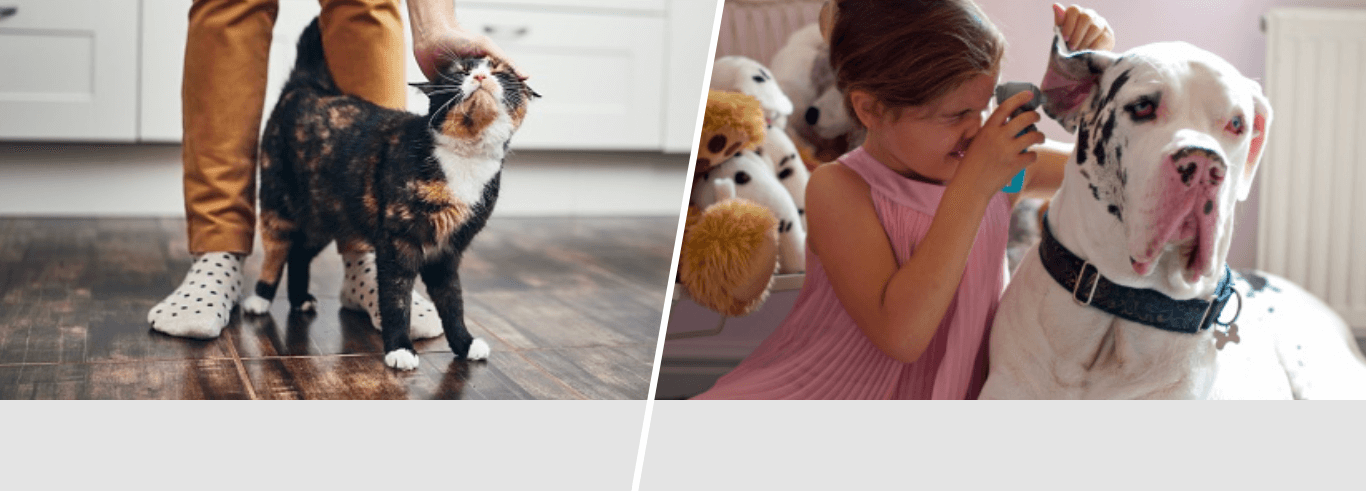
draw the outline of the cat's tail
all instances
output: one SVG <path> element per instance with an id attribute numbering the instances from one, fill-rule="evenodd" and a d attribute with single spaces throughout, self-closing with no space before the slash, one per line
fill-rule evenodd
<path id="1" fill-rule="evenodd" d="M 318 18 L 315 18 L 304 30 L 297 44 L 297 55 L 295 66 L 287 83 L 285 90 L 289 90 L 293 88 L 306 88 L 330 95 L 341 95 L 342 93 L 332 77 L 325 58 Z"/>

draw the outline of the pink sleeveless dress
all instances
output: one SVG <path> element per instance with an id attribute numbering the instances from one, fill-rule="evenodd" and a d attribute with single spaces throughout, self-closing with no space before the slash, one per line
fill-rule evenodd
<path id="1" fill-rule="evenodd" d="M 693 399 L 976 399 L 985 378 L 988 332 L 1005 283 L 1004 263 L 1010 213 L 1007 195 L 998 192 L 990 201 L 971 250 L 960 285 L 925 353 L 914 363 L 901 363 L 882 352 L 864 335 L 837 298 L 818 257 L 806 248 L 806 278 L 795 305 L 780 326 L 735 369 L 719 379 L 711 389 Z M 874 207 L 892 245 L 899 265 L 904 263 L 927 232 L 945 188 L 899 176 L 859 147 L 838 160 L 868 182 Z"/>

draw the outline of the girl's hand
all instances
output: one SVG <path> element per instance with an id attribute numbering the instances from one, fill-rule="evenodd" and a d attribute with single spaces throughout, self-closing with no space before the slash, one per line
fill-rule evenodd
<path id="1" fill-rule="evenodd" d="M 1034 96 L 1030 91 L 1023 91 L 1003 101 L 974 136 L 952 181 L 966 185 L 986 196 L 990 196 L 1008 184 L 1015 174 L 1035 161 L 1038 155 L 1026 148 L 1044 142 L 1044 135 L 1038 131 L 1032 131 L 1023 135 L 1015 136 L 1029 126 L 1041 120 L 1040 115 L 1034 111 L 1025 112 L 1007 121 L 1008 116 Z"/>
<path id="2" fill-rule="evenodd" d="M 1053 7 L 1055 23 L 1059 28 L 1069 48 L 1074 51 L 1083 50 L 1095 50 L 1112 51 L 1115 45 L 1114 34 L 1107 21 L 1093 10 L 1082 8 L 1074 4 L 1064 9 L 1061 5 L 1054 3 Z"/>

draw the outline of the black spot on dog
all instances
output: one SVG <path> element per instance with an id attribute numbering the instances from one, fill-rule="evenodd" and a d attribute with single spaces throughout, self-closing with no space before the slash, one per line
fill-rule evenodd
<path id="1" fill-rule="evenodd" d="M 1104 124 L 1101 128 L 1100 137 L 1097 142 L 1093 152 L 1099 166 L 1105 166 L 1105 148 L 1112 137 L 1116 121 L 1115 115 L 1115 111 L 1111 110 Z"/>
<path id="2" fill-rule="evenodd" d="M 1101 199 L 1099 195 L 1099 191 L 1097 187 L 1093 184 L 1088 183 L 1088 187 L 1089 187 L 1092 193 L 1094 199 L 1099 200 Z"/>
<path id="3" fill-rule="evenodd" d="M 1119 207 L 1113 204 L 1108 206 L 1107 211 L 1111 214 L 1117 217 L 1117 218 L 1121 223 L 1123 222 L 1122 213 Z"/>
<path id="4" fill-rule="evenodd" d="M 1186 185 L 1189 185 L 1196 170 L 1197 165 L 1193 162 L 1182 166 L 1178 166 L 1177 170 L 1181 177 L 1181 182 Z"/>
<path id="5" fill-rule="evenodd" d="M 1083 125 L 1079 125 L 1079 130 L 1076 147 L 1077 161 L 1078 165 L 1084 164 L 1087 158 L 1089 139 L 1089 133 L 1087 129 L 1087 125 L 1083 121 Z"/>
<path id="6" fill-rule="evenodd" d="M 1262 291 L 1267 286 L 1267 282 L 1266 278 L 1251 272 L 1241 272 L 1242 275 L 1252 288 L 1252 291 Z"/>
<path id="7" fill-rule="evenodd" d="M 1108 106 L 1114 99 L 1118 92 L 1129 79 L 1130 70 L 1126 70 L 1115 78 L 1107 94 L 1101 103 L 1102 106 Z"/>

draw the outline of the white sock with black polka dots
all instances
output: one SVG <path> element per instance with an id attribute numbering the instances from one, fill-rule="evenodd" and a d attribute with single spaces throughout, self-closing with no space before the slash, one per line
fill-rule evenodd
<path id="1" fill-rule="evenodd" d="M 377 277 L 374 252 L 360 253 L 342 253 L 345 266 L 345 277 L 340 295 L 342 306 L 348 309 L 362 311 L 368 314 L 375 329 L 381 329 L 380 315 L 377 300 Z M 423 339 L 437 337 L 444 333 L 439 317 L 432 302 L 421 295 L 416 291 L 412 291 L 413 300 L 410 315 L 410 339 Z"/>
<path id="2" fill-rule="evenodd" d="M 216 338 L 228 323 L 232 309 L 241 296 L 243 256 L 225 252 L 211 252 L 196 257 L 182 284 L 173 292 L 149 311 L 148 321 L 153 329 L 170 335 L 194 338 Z"/>

